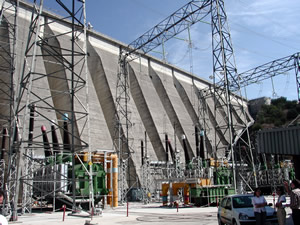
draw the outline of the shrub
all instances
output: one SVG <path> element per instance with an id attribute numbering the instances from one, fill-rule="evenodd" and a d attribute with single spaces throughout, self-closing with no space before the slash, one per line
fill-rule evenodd
<path id="1" fill-rule="evenodd" d="M 298 113 L 296 109 L 289 109 L 287 113 L 287 116 L 286 116 L 288 120 L 292 120 L 296 118 L 298 115 Z"/>
<path id="2" fill-rule="evenodd" d="M 295 100 L 293 101 L 287 101 L 285 104 L 285 108 L 288 109 L 295 109 L 297 104 L 297 101 Z"/>
<path id="3" fill-rule="evenodd" d="M 271 104 L 280 108 L 284 108 L 285 104 L 286 104 L 287 100 L 285 97 L 281 97 L 276 99 L 271 100 Z"/>
<path id="4" fill-rule="evenodd" d="M 262 129 L 262 125 L 258 123 L 255 123 L 252 127 L 253 132 L 254 131 L 257 131 Z"/>

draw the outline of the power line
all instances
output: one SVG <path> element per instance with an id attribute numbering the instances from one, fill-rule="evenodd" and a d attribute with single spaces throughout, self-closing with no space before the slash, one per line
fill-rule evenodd
<path id="1" fill-rule="evenodd" d="M 284 30 L 287 32 L 285 33 L 294 34 L 293 38 L 294 37 L 298 37 L 299 35 L 299 33 L 297 33 L 290 29 L 287 29 L 288 26 L 284 25 L 283 25 L 275 20 L 271 19 L 271 17 L 266 15 L 262 13 L 256 13 L 258 12 L 254 9 L 253 10 L 257 17 L 258 16 L 265 18 L 263 19 L 269 21 L 272 25 L 276 25 L 281 28 L 281 31 Z M 245 2 L 239 0 L 237 1 L 240 6 L 247 10 L 247 12 L 249 11 L 249 7 L 252 8 L 251 5 L 245 5 Z M 293 42 L 298 44 L 299 42 L 299 40 L 292 40 L 289 38 L 288 42 Z M 286 5 L 287 5 L 287 3 L 283 3 Z M 286 14 L 287 14 L 287 12 L 283 12 Z M 295 12 L 295 13 L 299 14 L 296 12 Z M 258 33 L 260 32 L 255 32 Z M 275 41 L 277 41 L 276 39 Z"/>
<path id="2" fill-rule="evenodd" d="M 231 22 L 231 24 L 235 24 L 235 25 L 244 29 L 244 30 L 248 30 L 247 31 L 256 35 L 263 38 L 283 46 L 286 47 L 287 47 L 295 51 L 296 50 L 298 50 L 295 47 L 288 45 L 272 38 L 271 38 L 268 36 L 252 30 L 237 23 L 233 22 Z"/>

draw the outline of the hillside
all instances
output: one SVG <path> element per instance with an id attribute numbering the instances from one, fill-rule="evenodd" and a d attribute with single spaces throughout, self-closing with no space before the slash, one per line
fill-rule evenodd
<path id="1" fill-rule="evenodd" d="M 252 130 L 255 131 L 262 129 L 278 127 L 286 127 L 298 117 L 300 113 L 300 105 L 299 103 L 298 105 L 296 100 L 290 101 L 285 98 L 285 97 L 281 97 L 276 99 L 272 99 L 270 105 L 263 105 L 260 109 L 257 114 L 253 115 L 255 122 L 253 126 L 252 125 Z"/>

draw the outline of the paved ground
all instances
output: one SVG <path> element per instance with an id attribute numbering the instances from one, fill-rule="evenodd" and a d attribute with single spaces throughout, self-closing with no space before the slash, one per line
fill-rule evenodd
<path id="1" fill-rule="evenodd" d="M 173 225 L 177 222 L 183 223 L 186 225 L 194 224 L 201 225 L 217 225 L 217 208 L 213 207 L 197 208 L 198 207 L 188 208 L 179 208 L 177 213 L 177 208 L 167 208 L 163 207 L 158 203 L 147 205 L 136 203 L 130 203 L 129 206 L 128 218 L 127 215 L 127 207 L 125 206 L 118 207 L 114 209 L 108 208 L 103 211 L 102 215 L 92 218 L 86 218 L 75 216 L 66 215 L 64 223 L 62 220 L 63 218 L 63 212 L 34 213 L 31 215 L 20 216 L 17 222 L 8 223 L 10 224 L 37 225 L 51 225 L 62 224 L 66 225 L 103 224 L 107 225 L 118 224 L 137 224 L 150 225 L 156 224 Z M 290 216 L 291 211 L 287 209 L 288 225 L 293 225 Z"/>
<path id="2" fill-rule="evenodd" d="M 142 205 L 144 204 L 130 203 L 127 218 L 127 207 L 119 207 L 114 209 L 108 208 L 103 211 L 101 216 L 99 216 L 92 218 L 84 218 L 66 215 L 64 223 L 62 220 L 63 218 L 63 212 L 35 213 L 31 215 L 20 216 L 17 223 L 21 223 L 25 225 L 52 225 L 56 224 L 75 225 L 83 225 L 87 221 L 91 221 L 91 224 L 108 224 L 106 225 L 115 224 L 145 224 L 143 225 L 152 224 L 157 224 L 174 225 L 175 222 L 184 222 L 184 224 L 195 224 L 218 225 L 216 215 L 217 209 L 216 207 L 196 208 L 179 208 L 177 213 L 177 208 L 170 208 L 160 207 L 161 204 Z"/>

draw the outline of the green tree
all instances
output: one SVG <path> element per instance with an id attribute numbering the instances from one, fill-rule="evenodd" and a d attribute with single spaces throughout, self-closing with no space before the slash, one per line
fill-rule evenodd
<path id="1" fill-rule="evenodd" d="M 294 107 L 293 109 L 289 109 L 287 113 L 287 117 L 286 115 L 287 119 L 287 120 L 291 120 L 295 119 L 298 115 L 298 113 L 296 109 Z"/>
<path id="2" fill-rule="evenodd" d="M 257 131 L 262 129 L 262 125 L 259 123 L 255 123 L 252 127 L 253 132 L 254 131 Z"/>
<path id="3" fill-rule="evenodd" d="M 271 100 L 271 105 L 266 105 L 262 106 L 256 117 L 256 120 L 254 126 L 253 125 L 253 130 L 258 130 L 262 128 L 267 125 L 269 126 L 267 127 L 274 126 L 279 127 L 284 125 L 288 121 L 292 120 L 297 117 L 300 112 L 300 104 L 297 104 L 297 101 L 294 100 L 292 101 L 287 100 L 284 96 L 279 98 Z"/>
<path id="4" fill-rule="evenodd" d="M 300 104 L 297 104 L 296 107 L 297 112 L 300 113 Z"/>
<path id="5" fill-rule="evenodd" d="M 284 108 L 287 102 L 287 99 L 284 97 L 280 97 L 276 99 L 272 99 L 271 101 L 271 105 L 273 105 L 279 108 Z"/>
<path id="6" fill-rule="evenodd" d="M 297 101 L 295 100 L 293 101 L 287 101 L 285 104 L 285 108 L 288 109 L 295 109 L 297 105 Z"/>

